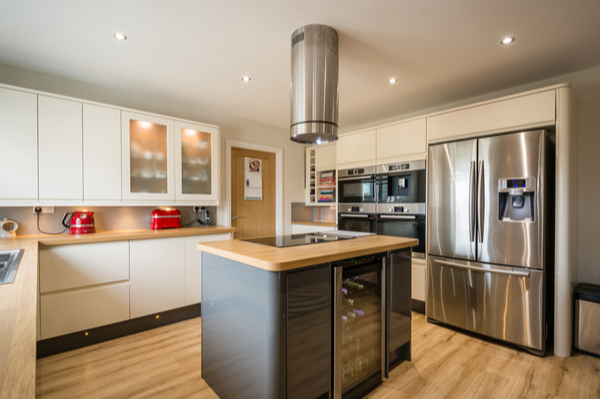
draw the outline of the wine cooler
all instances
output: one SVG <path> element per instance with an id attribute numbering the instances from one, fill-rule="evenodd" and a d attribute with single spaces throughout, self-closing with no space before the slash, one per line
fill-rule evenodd
<path id="1" fill-rule="evenodd" d="M 385 289 L 385 271 L 386 257 L 379 255 L 353 259 L 335 263 L 334 268 L 336 275 L 336 290 L 334 302 L 335 313 L 334 336 L 334 397 L 359 398 L 381 382 L 383 377 L 385 354 L 383 350 L 385 341 L 384 331 Z"/>

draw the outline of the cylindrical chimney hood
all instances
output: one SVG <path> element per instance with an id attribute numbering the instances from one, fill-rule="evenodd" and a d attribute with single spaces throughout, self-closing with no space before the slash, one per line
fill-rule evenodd
<path id="1" fill-rule="evenodd" d="M 338 34 L 333 28 L 323 25 L 313 24 L 298 28 L 291 36 L 292 51 L 291 62 L 291 116 L 290 137 L 292 141 L 309 144 L 317 144 L 335 142 L 338 137 L 338 79 L 339 73 Z"/>

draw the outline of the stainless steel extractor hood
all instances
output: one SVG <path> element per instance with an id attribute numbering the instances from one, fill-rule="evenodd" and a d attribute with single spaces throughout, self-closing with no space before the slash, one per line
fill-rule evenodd
<path id="1" fill-rule="evenodd" d="M 291 91 L 291 117 L 290 136 L 291 140 L 299 143 L 316 144 L 335 142 L 338 137 L 338 84 L 339 68 L 338 45 L 338 34 L 333 28 L 323 25 L 314 24 L 298 28 L 292 35 L 291 70 L 292 74 Z"/>

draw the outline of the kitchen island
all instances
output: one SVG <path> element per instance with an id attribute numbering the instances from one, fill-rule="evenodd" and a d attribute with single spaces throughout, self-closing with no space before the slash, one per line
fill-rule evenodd
<path id="1" fill-rule="evenodd" d="M 313 398 L 360 397 L 379 384 L 393 366 L 410 357 L 411 279 L 410 247 L 419 244 L 416 239 L 381 236 L 372 236 L 353 239 L 281 248 L 238 240 L 197 244 L 202 253 L 202 377 L 221 398 Z M 363 321 L 367 327 L 356 330 L 356 337 L 367 338 L 349 345 L 347 332 L 350 320 Z M 360 296 L 371 299 L 359 309 L 348 309 L 347 304 L 360 303 Z M 359 375 L 365 377 L 361 384 L 343 389 L 350 380 Z M 348 291 L 341 282 L 358 290 L 353 299 L 347 297 Z M 346 273 L 362 274 L 363 280 L 346 279 Z M 353 355 L 346 354 L 351 347 Z"/>

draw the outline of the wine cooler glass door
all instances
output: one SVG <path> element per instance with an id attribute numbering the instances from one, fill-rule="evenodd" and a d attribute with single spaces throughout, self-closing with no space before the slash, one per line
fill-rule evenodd
<path id="1" fill-rule="evenodd" d="M 341 352 L 341 377 L 342 395 L 357 387 L 363 383 L 369 387 L 370 378 L 381 381 L 382 350 L 382 266 L 380 258 L 377 263 L 359 267 L 349 268 L 343 268 L 342 272 L 341 299 L 341 311 L 337 317 L 342 321 L 337 321 L 341 330 Z"/>

